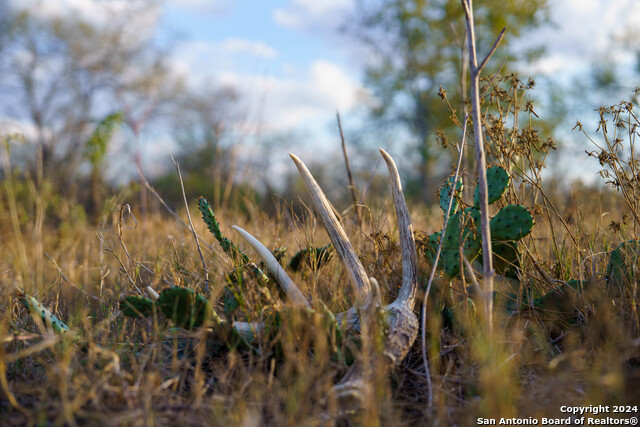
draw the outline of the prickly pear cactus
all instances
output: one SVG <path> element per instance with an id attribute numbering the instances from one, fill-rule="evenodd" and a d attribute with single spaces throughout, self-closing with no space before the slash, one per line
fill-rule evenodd
<path id="1" fill-rule="evenodd" d="M 459 199 L 461 198 L 463 189 L 464 188 L 462 180 L 460 177 L 454 182 L 455 175 L 453 175 L 448 178 L 440 189 L 439 196 L 439 203 L 442 210 L 446 214 L 451 199 L 453 196 L 453 200 L 451 203 L 451 209 L 449 212 L 449 216 L 454 215 L 458 211 L 459 205 Z"/>
<path id="2" fill-rule="evenodd" d="M 534 220 L 530 212 L 522 205 L 512 205 L 507 206 L 502 209 L 491 219 L 490 223 L 491 235 L 494 240 L 503 241 L 512 241 L 521 239 L 530 233 L 534 224 Z"/>
<path id="3" fill-rule="evenodd" d="M 158 305 L 163 314 L 168 318 L 172 320 L 175 325 L 190 330 L 202 326 L 213 311 L 207 299 L 192 289 L 181 287 L 166 288 L 161 294 L 158 301 Z"/>
<path id="4" fill-rule="evenodd" d="M 38 301 L 34 297 L 24 294 L 19 296 L 20 301 L 29 310 L 32 316 L 39 316 L 45 327 L 50 329 L 57 333 L 64 334 L 70 332 L 70 328 L 65 323 L 60 320 Z"/>
<path id="5" fill-rule="evenodd" d="M 135 318 L 145 318 L 150 316 L 153 314 L 155 303 L 151 299 L 138 295 L 130 295 L 120 301 L 120 309 L 125 316 Z"/>
<path id="6" fill-rule="evenodd" d="M 446 212 L 450 198 L 455 197 L 452 203 L 452 208 L 444 235 L 440 261 L 439 266 L 449 278 L 453 278 L 458 275 L 462 267 L 462 261 L 460 257 L 460 248 L 462 247 L 464 256 L 471 262 L 480 255 L 482 246 L 479 230 L 481 218 L 479 207 L 479 190 L 476 186 L 474 201 L 474 206 L 460 210 L 460 196 L 463 186 L 461 181 L 456 182 L 454 187 L 453 177 L 449 177 L 440 190 L 440 206 Z M 534 223 L 531 213 L 522 205 L 509 205 L 501 209 L 490 221 L 491 235 L 495 248 L 493 256 L 500 259 L 497 263 L 498 271 L 502 273 L 507 272 L 513 276 L 518 265 L 518 254 L 516 242 L 530 233 Z M 509 175 L 504 168 L 497 166 L 487 170 L 487 175 L 489 194 L 489 203 L 494 203 L 504 195 L 509 185 Z M 429 236 L 426 258 L 432 265 L 442 232 L 438 232 Z"/>
<path id="7" fill-rule="evenodd" d="M 512 279 L 518 279 L 517 271 L 520 267 L 518 246 L 516 241 L 507 241 L 503 242 L 492 242 L 493 260 L 493 266 L 497 274 L 499 274 Z"/>
<path id="8" fill-rule="evenodd" d="M 481 243 L 477 237 L 473 226 L 471 217 L 465 211 L 461 211 L 450 217 L 445 232 L 442 248 L 440 265 L 448 277 L 456 277 L 459 273 L 462 266 L 462 261 L 460 258 L 460 247 L 462 246 L 463 250 L 463 254 L 469 261 L 473 261 L 478 255 L 481 249 Z"/>
<path id="9" fill-rule="evenodd" d="M 317 248 L 305 248 L 295 254 L 288 265 L 293 271 L 297 271 L 305 264 L 314 269 L 317 269 L 330 260 L 333 255 L 333 248 L 331 244 Z"/>
<path id="10" fill-rule="evenodd" d="M 638 280 L 640 276 L 640 240 L 630 240 L 622 243 L 612 251 L 610 257 L 607 268 L 607 279 L 609 289 L 613 288 L 619 292 L 622 293 L 626 287 Z"/>
<path id="11" fill-rule="evenodd" d="M 488 189 L 488 203 L 493 204 L 503 196 L 507 189 L 509 184 L 509 176 L 506 170 L 499 166 L 489 168 L 486 172 Z M 479 194 L 479 186 L 476 186 L 474 194 L 474 205 L 477 209 L 480 207 Z"/>

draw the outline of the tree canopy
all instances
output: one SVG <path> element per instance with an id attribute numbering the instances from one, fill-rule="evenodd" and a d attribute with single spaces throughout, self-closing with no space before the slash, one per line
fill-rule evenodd
<path id="1" fill-rule="evenodd" d="M 465 26 L 462 6 L 458 0 L 381 0 L 372 2 L 359 1 L 358 6 L 359 24 L 353 34 L 363 43 L 368 54 L 365 83 L 373 92 L 375 100 L 369 107 L 377 122 L 397 124 L 407 129 L 414 138 L 419 156 L 419 177 L 423 200 L 429 200 L 433 192 L 431 178 L 433 163 L 440 151 L 436 142 L 436 130 L 451 131 L 454 127 L 450 118 L 451 112 L 441 104 L 438 94 L 440 86 L 449 92 L 448 98 L 454 108 L 461 114 L 467 91 Z M 489 51 L 502 28 L 507 27 L 507 35 L 486 69 L 488 73 L 494 73 L 505 60 L 504 72 L 518 59 L 529 59 L 541 53 L 541 49 L 524 49 L 516 42 L 530 30 L 546 20 L 547 0 L 486 0 L 475 5 L 475 26 L 478 53 L 481 57 Z"/>

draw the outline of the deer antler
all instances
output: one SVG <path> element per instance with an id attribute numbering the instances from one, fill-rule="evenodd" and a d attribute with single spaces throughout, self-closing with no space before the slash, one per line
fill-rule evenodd
<path id="1" fill-rule="evenodd" d="M 384 150 L 379 149 L 388 167 L 393 198 L 397 216 L 403 269 L 402 285 L 395 301 L 383 307 L 387 325 L 383 354 L 389 367 L 393 367 L 403 360 L 416 338 L 418 329 L 418 321 L 413 311 L 417 288 L 417 260 L 415 244 L 408 209 L 403 194 L 398 172 L 393 160 Z M 326 231 L 347 270 L 355 295 L 355 306 L 336 317 L 349 327 L 370 321 L 371 316 L 380 306 L 380 292 L 376 281 L 369 279 L 364 268 L 336 217 L 327 198 L 303 162 L 296 155 L 290 154 L 302 177 Z M 308 302 L 266 247 L 247 232 L 238 227 L 233 227 L 260 256 L 269 270 L 275 277 L 289 299 L 295 306 L 310 307 Z M 368 383 L 364 379 L 364 368 L 358 361 L 334 388 L 338 399 L 342 401 L 350 400 L 363 401 Z M 240 329 L 246 329 L 243 324 Z"/>

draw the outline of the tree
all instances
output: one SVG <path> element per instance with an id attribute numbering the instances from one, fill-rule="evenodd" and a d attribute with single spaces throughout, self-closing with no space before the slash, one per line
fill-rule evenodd
<path id="1" fill-rule="evenodd" d="M 238 135 L 236 131 L 241 127 L 244 118 L 239 108 L 239 94 L 232 86 L 209 85 L 195 89 L 186 88 L 175 95 L 171 108 L 171 113 L 167 123 L 174 140 L 179 147 L 179 153 L 175 156 L 181 168 L 187 195 L 191 199 L 199 195 L 208 194 L 215 209 L 225 204 L 231 197 L 237 199 L 238 194 L 231 195 L 234 185 L 234 176 L 237 169 L 237 151 L 242 135 Z M 167 201 L 183 203 L 177 173 L 173 171 L 155 180 L 155 184 L 162 193 Z"/>
<path id="2" fill-rule="evenodd" d="M 442 150 L 438 149 L 436 131 L 441 129 L 446 134 L 454 129 L 449 110 L 441 105 L 438 95 L 440 86 L 449 91 L 448 98 L 460 114 L 467 100 L 468 77 L 466 72 L 465 29 L 463 8 L 459 0 L 383 0 L 368 2 L 360 0 L 358 4 L 359 25 L 353 33 L 364 45 L 371 59 L 367 61 L 365 84 L 371 88 L 376 100 L 369 108 L 377 122 L 396 124 L 408 130 L 416 142 L 419 159 L 419 182 L 422 200 L 429 201 L 435 191 L 433 185 L 434 162 Z M 540 50 L 514 48 L 516 39 L 546 19 L 547 0 L 487 0 L 475 5 L 477 47 L 479 53 L 488 52 L 502 28 L 507 27 L 507 36 L 500 46 L 500 54 L 495 56 L 486 68 L 488 73 L 495 72 L 506 55 L 505 72 L 516 60 L 540 54 Z"/>
<path id="3" fill-rule="evenodd" d="M 111 113 L 124 110 L 118 94 L 137 96 L 143 91 L 139 88 L 158 87 L 168 73 L 163 61 L 166 55 L 154 42 L 155 25 L 153 17 L 157 10 L 155 3 L 145 0 L 128 2 L 125 11 L 119 10 L 112 4 L 96 2 L 101 20 L 79 14 L 68 14 L 64 16 L 47 16 L 9 5 L 5 11 L 0 40 L 0 71 L 3 77 L 0 87 L 3 94 L 0 104 L 0 113 L 24 125 L 26 138 L 37 150 L 35 168 L 44 179 L 55 183 L 60 190 L 73 188 L 72 183 L 78 179 L 82 165 L 89 163 L 86 147 L 95 123 Z"/>

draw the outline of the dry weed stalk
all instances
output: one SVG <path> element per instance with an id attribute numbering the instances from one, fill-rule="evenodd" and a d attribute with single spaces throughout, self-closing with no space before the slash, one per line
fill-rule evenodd
<path id="1" fill-rule="evenodd" d="M 478 182 L 480 198 L 481 227 L 483 262 L 483 272 L 485 285 L 484 290 L 484 308 L 490 333 L 492 331 L 493 317 L 493 278 L 494 274 L 492 256 L 490 228 L 489 224 L 488 191 L 486 171 L 486 161 L 483 137 L 480 104 L 480 92 L 479 88 L 480 74 L 490 58 L 496 50 L 498 45 L 504 36 L 506 28 L 502 29 L 490 51 L 479 65 L 477 57 L 472 0 L 462 0 L 466 21 L 469 56 L 468 56 L 471 75 L 471 97 L 473 125 L 476 153 L 476 164 L 478 172 Z"/>

